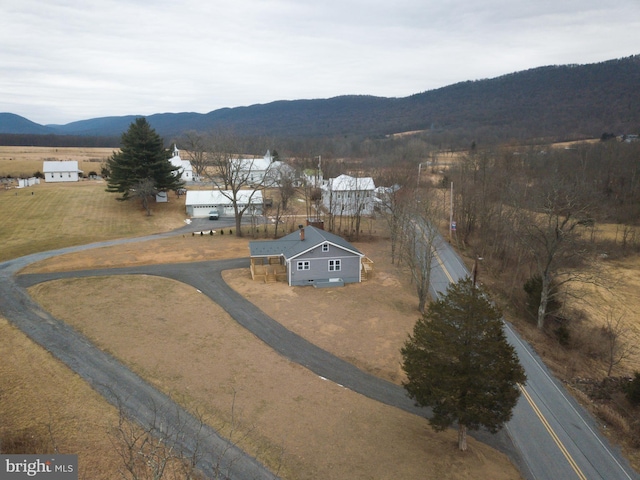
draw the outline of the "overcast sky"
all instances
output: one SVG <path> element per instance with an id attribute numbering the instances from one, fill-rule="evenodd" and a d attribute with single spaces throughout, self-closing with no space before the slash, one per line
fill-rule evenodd
<path id="1" fill-rule="evenodd" d="M 284 100 L 327 98 L 348 94 L 402 97 L 463 81 L 487 78 L 545 65 L 592 63 L 640 54 L 640 3 L 636 0 L 271 0 L 0 0 L 0 112 L 12 112 L 41 124 L 62 123 L 104 116 L 189 111 L 204 113 L 221 108 Z"/>

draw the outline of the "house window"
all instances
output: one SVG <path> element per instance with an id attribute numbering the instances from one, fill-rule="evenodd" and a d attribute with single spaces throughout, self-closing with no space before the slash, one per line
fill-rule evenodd
<path id="1" fill-rule="evenodd" d="M 323 244 L 322 247 L 322 252 L 328 252 L 329 250 L 329 245 L 327 244 Z"/>
<path id="2" fill-rule="evenodd" d="M 337 259 L 339 260 L 329 260 L 329 271 L 340 271 L 341 269 L 341 260 Z"/>
<path id="3" fill-rule="evenodd" d="M 310 261 L 298 261 L 297 264 L 297 270 L 310 270 Z"/>
<path id="4" fill-rule="evenodd" d="M 63 174 L 61 173 L 59 174 L 60 178 L 63 178 Z"/>

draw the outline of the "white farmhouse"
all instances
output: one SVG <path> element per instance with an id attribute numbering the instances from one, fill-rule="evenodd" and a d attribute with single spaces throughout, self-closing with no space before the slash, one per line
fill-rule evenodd
<path id="1" fill-rule="evenodd" d="M 173 166 L 178 168 L 181 175 L 181 179 L 187 182 L 194 181 L 193 170 L 192 166 L 190 161 L 181 159 L 179 152 L 175 143 L 174 147 L 170 161 Z"/>
<path id="2" fill-rule="evenodd" d="M 199 218 L 208 217 L 212 210 L 216 210 L 220 216 L 229 216 L 233 217 L 235 213 L 231 199 L 232 197 L 232 192 L 228 190 L 223 191 L 217 190 L 189 190 L 186 194 L 185 202 L 187 215 L 193 218 Z M 247 214 L 262 215 L 263 199 L 262 192 L 258 190 L 240 190 L 237 194 L 238 205 L 241 210 L 248 204 L 252 205 L 246 211 Z"/>
<path id="3" fill-rule="evenodd" d="M 248 185 L 266 185 L 271 183 L 274 181 L 268 176 L 273 166 L 273 158 L 268 149 L 263 158 L 244 158 L 232 160 L 234 170 L 238 172 L 238 178 L 242 178 Z M 268 177 L 266 182 L 264 177 Z"/>
<path id="4" fill-rule="evenodd" d="M 322 187 L 322 200 L 324 208 L 332 215 L 355 215 L 358 211 L 362 215 L 371 215 L 374 210 L 375 202 L 374 197 L 375 185 L 372 177 L 353 177 L 343 174 L 335 178 L 329 179 Z"/>
<path id="5" fill-rule="evenodd" d="M 46 182 L 78 182 L 82 171 L 78 169 L 78 161 L 43 161 L 43 172 Z"/>

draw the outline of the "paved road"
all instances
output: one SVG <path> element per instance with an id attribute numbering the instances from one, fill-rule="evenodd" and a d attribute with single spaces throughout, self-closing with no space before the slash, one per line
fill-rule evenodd
<path id="1" fill-rule="evenodd" d="M 621 454 L 618 448 L 614 448 L 600 432 L 594 418 L 570 396 L 561 383 L 554 378 L 534 351 L 517 334 L 509 324 L 504 322 L 508 341 L 514 346 L 528 377 L 526 386 L 521 388 L 522 395 L 514 410 L 512 419 L 505 427 L 519 452 L 519 456 L 524 464 L 523 474 L 534 479 L 581 479 L 628 480 L 640 478 Z M 437 244 L 436 262 L 439 268 L 435 269 L 432 275 L 432 295 L 436 298 L 445 291 L 448 284 L 470 274 L 449 244 L 441 239 Z"/>

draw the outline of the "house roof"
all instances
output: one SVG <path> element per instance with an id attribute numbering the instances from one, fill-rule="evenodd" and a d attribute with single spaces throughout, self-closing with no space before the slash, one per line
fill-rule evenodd
<path id="1" fill-rule="evenodd" d="M 81 172 L 78 168 L 78 161 L 43 161 L 43 173 L 71 172 Z"/>
<path id="2" fill-rule="evenodd" d="M 185 205 L 232 205 L 230 198 L 232 195 L 230 190 L 222 191 L 218 190 L 188 190 L 186 194 Z M 250 195 L 253 194 L 251 201 L 252 204 L 262 204 L 263 202 L 262 192 L 258 190 L 257 191 L 249 190 L 240 190 L 237 194 L 237 199 L 239 204 L 247 204 Z"/>
<path id="3" fill-rule="evenodd" d="M 304 240 L 299 239 L 301 236 L 299 231 L 294 232 L 278 240 L 264 241 L 253 241 L 249 243 L 250 253 L 251 257 L 277 256 L 282 255 L 287 259 L 294 258 L 299 255 L 326 242 L 334 245 L 360 256 L 365 256 L 361 252 L 343 238 L 321 229 L 311 226 L 306 226 L 304 229 Z"/>
<path id="4" fill-rule="evenodd" d="M 334 191 L 360 191 L 375 190 L 375 184 L 372 177 L 352 177 L 342 173 L 340 176 L 329 180 L 327 188 Z"/>
<path id="5" fill-rule="evenodd" d="M 250 171 L 254 172 L 261 171 L 265 171 L 269 169 L 273 161 L 273 159 L 268 149 L 265 156 L 261 158 L 245 158 L 233 159 L 231 160 L 233 164 L 238 166 L 239 170 L 244 171 Z"/>

